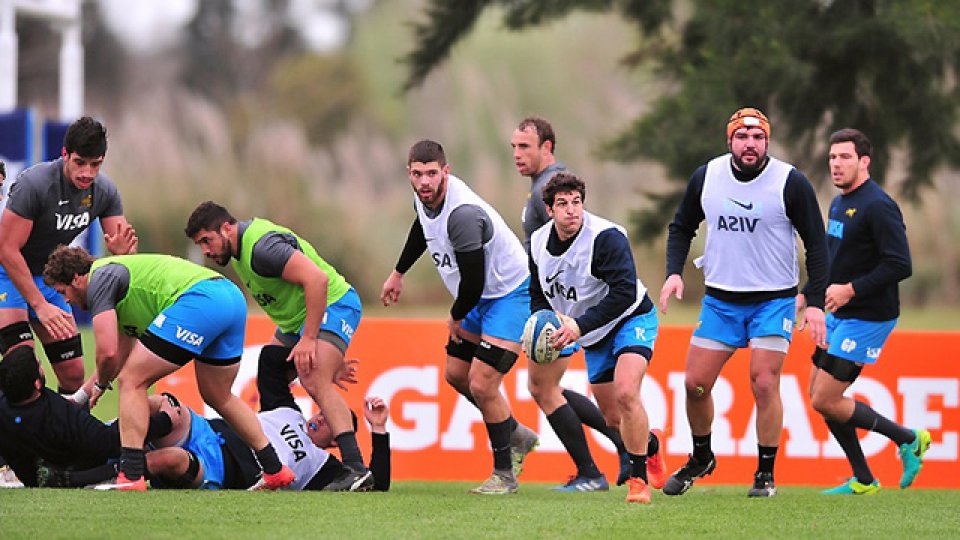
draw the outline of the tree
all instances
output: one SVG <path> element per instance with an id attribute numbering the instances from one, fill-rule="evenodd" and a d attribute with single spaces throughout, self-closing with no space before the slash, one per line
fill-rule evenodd
<path id="1" fill-rule="evenodd" d="M 853 125 L 868 134 L 875 146 L 872 171 L 879 180 L 887 177 L 890 151 L 899 145 L 907 149 L 903 193 L 913 201 L 932 181 L 932 175 L 939 167 L 960 165 L 960 143 L 955 132 L 958 109 L 957 77 L 960 54 L 960 3 L 907 0 L 795 0 L 780 2 L 745 2 L 734 0 L 689 0 L 689 18 L 677 22 L 668 0 L 475 0 L 467 2 L 429 1 L 425 11 L 427 21 L 414 24 L 416 47 L 405 59 L 411 71 L 405 88 L 416 87 L 470 31 L 483 11 L 494 6 L 502 7 L 504 26 L 515 31 L 566 16 L 575 11 L 616 11 L 636 24 L 641 37 L 640 47 L 623 58 L 629 66 L 653 61 L 663 81 L 675 83 L 674 90 L 655 100 L 651 110 L 602 146 L 605 157 L 625 161 L 648 158 L 662 163 L 678 188 L 664 193 L 650 193 L 654 209 L 636 213 L 637 238 L 653 239 L 663 232 L 688 177 L 698 165 L 725 150 L 722 127 L 733 110 L 746 105 L 759 107 L 770 115 L 774 139 L 795 155 L 808 157 L 795 160 L 813 178 L 825 176 L 827 133 Z M 716 137 L 690 136 L 703 133 L 717 133 Z"/>

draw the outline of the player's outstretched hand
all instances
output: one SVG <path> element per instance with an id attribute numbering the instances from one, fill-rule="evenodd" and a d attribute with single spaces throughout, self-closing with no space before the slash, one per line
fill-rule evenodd
<path id="1" fill-rule="evenodd" d="M 381 397 L 371 396 L 365 399 L 364 414 L 365 418 L 370 426 L 371 432 L 378 433 L 386 433 L 386 425 L 389 415 L 389 411 L 385 401 Z"/>
<path id="2" fill-rule="evenodd" d="M 113 235 L 105 231 L 104 240 L 107 248 L 113 255 L 133 254 L 137 252 L 138 244 L 138 238 L 133 227 L 127 222 L 123 221 L 118 223 Z"/>

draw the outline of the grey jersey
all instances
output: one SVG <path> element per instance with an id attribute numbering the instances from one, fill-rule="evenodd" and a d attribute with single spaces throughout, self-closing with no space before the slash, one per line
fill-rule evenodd
<path id="1" fill-rule="evenodd" d="M 102 173 L 98 175 L 92 185 L 86 189 L 77 189 L 63 174 L 63 157 L 52 161 L 40 163 L 22 172 L 10 189 L 9 199 L 6 208 L 21 217 L 33 221 L 32 230 L 21 252 L 32 275 L 41 275 L 49 255 L 59 244 L 69 245 L 75 237 L 85 230 L 93 219 L 104 217 L 121 216 L 123 212 L 120 195 L 115 185 Z"/>
<path id="2" fill-rule="evenodd" d="M 524 234 L 524 247 L 527 253 L 530 253 L 530 243 L 532 234 L 550 220 L 545 204 L 542 199 L 544 186 L 556 173 L 568 170 L 564 163 L 558 161 L 549 166 L 539 173 L 531 178 L 531 188 L 521 215 L 521 221 Z"/>
<path id="3" fill-rule="evenodd" d="M 254 246 L 251 255 L 251 268 L 259 275 L 265 277 L 281 277 L 283 270 L 295 252 L 300 250 L 296 237 L 290 234 L 279 232 L 271 232 L 260 238 Z M 238 223 L 238 253 L 243 241 L 243 236 L 250 223 L 250 219 Z"/>
<path id="4" fill-rule="evenodd" d="M 464 204 L 451 211 L 447 224 L 447 231 L 454 251 L 464 253 L 480 249 L 493 238 L 493 223 L 489 215 L 479 206 L 472 204 Z M 442 210 L 442 205 L 437 211 L 424 206 L 425 214 L 432 218 L 436 218 Z"/>
<path id="5" fill-rule="evenodd" d="M 130 274 L 128 268 L 120 264 L 107 264 L 90 273 L 87 290 L 87 306 L 91 316 L 114 309 L 119 302 L 126 296 L 130 283 Z"/>

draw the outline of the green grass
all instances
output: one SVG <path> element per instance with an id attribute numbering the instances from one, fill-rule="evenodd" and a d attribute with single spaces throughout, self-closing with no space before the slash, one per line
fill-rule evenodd
<path id="1" fill-rule="evenodd" d="M 524 484 L 518 496 L 488 497 L 467 495 L 468 483 L 397 482 L 390 493 L 363 494 L 152 491 L 143 494 L 41 489 L 0 490 L 0 537 L 5 539 L 96 538 L 317 538 L 625 538 L 688 537 L 708 535 L 712 538 L 770 537 L 869 538 L 956 536 L 960 522 L 955 511 L 960 505 L 960 491 L 932 490 L 885 490 L 872 497 L 826 497 L 813 488 L 786 488 L 774 500 L 747 499 L 744 486 L 732 487 L 698 486 L 682 497 L 668 497 L 656 492 L 650 506 L 624 503 L 625 488 L 614 488 L 608 493 L 580 494 L 553 493 L 546 484 Z"/>

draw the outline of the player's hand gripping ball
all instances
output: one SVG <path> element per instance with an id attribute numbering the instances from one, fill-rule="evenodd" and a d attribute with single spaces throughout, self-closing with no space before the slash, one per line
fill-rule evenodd
<path id="1" fill-rule="evenodd" d="M 528 356 L 536 364 L 549 364 L 555 361 L 559 356 L 561 351 L 554 348 L 551 343 L 554 332 L 561 327 L 561 322 L 554 311 L 543 309 L 530 316 L 525 325 L 522 340 L 523 346 Z"/>

